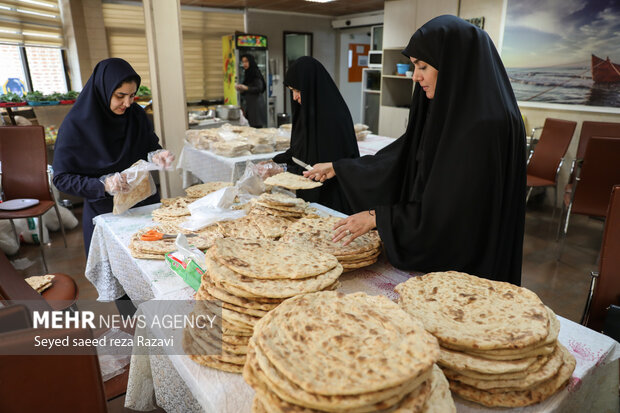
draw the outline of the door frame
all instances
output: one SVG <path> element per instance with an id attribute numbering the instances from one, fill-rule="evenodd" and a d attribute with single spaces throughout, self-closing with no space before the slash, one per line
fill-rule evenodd
<path id="1" fill-rule="evenodd" d="M 286 73 L 288 69 L 287 65 L 286 46 L 286 36 L 291 34 L 302 35 L 308 35 L 310 39 L 310 47 L 309 45 L 310 52 L 309 56 L 313 56 L 313 32 L 289 31 L 283 31 L 283 41 L 282 45 L 283 67 L 283 78 L 282 82 L 283 86 L 283 101 L 284 112 L 287 113 L 287 91 L 288 87 L 286 85 L 284 80 Z"/>

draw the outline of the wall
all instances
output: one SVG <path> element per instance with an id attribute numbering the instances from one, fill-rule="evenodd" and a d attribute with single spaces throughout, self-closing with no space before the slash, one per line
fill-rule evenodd
<path id="1" fill-rule="evenodd" d="M 348 82 L 348 49 L 350 43 L 365 44 L 370 44 L 370 36 L 366 33 L 370 33 L 370 27 L 362 27 L 353 29 L 340 30 L 339 37 L 339 45 L 338 74 L 337 85 L 351 113 L 352 117 L 354 123 L 360 123 L 362 118 L 361 114 L 362 82 Z"/>
<path id="2" fill-rule="evenodd" d="M 333 78 L 335 78 L 336 58 L 336 32 L 331 26 L 331 18 L 327 17 L 289 13 L 272 12 L 250 9 L 247 13 L 247 32 L 252 33 L 266 35 L 268 39 L 269 59 L 276 59 L 277 74 L 280 80 L 273 84 L 273 94 L 276 98 L 276 113 L 283 112 L 283 82 L 284 78 L 283 67 L 283 31 L 300 32 L 313 32 L 313 56 L 322 63 Z"/>
<path id="3" fill-rule="evenodd" d="M 109 57 L 107 41 L 103 19 L 102 0 L 61 0 L 60 4 L 63 21 L 63 27 L 68 58 L 71 89 L 76 90 L 81 90 L 98 62 Z"/>

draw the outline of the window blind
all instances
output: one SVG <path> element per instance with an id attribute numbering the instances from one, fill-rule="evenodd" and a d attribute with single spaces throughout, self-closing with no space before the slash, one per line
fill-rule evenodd
<path id="1" fill-rule="evenodd" d="M 183 39 L 183 57 L 186 99 L 190 101 L 205 99 L 215 99 L 223 97 L 223 67 L 221 47 L 221 37 L 244 29 L 244 14 L 181 9 L 181 20 Z M 123 58 L 131 63 L 134 68 L 142 78 L 142 83 L 150 87 L 150 81 L 143 9 L 140 5 L 133 5 L 110 3 L 103 3 L 103 12 L 110 56 Z"/>
<path id="2" fill-rule="evenodd" d="M 64 43 L 62 22 L 58 0 L 0 0 L 0 43 L 24 46 L 32 46 L 63 47 Z"/>

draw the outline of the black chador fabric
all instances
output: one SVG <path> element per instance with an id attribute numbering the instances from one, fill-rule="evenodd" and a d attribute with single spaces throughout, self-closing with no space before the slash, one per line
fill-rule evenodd
<path id="1" fill-rule="evenodd" d="M 359 158 L 359 152 L 351 115 L 347 106 L 332 78 L 320 62 L 311 57 L 306 56 L 297 59 L 286 73 L 285 84 L 301 92 L 301 105 L 291 99 L 293 119 L 290 149 L 274 158 L 275 162 L 285 162 L 289 164 L 289 171 L 300 174 L 304 170 L 292 162 L 291 157 L 295 157 L 311 165 L 322 162 L 330 162 L 345 158 Z M 298 191 L 298 195 L 308 201 L 317 202 L 342 212 L 349 213 L 350 208 L 337 182 L 338 177 L 324 182 L 322 187 L 312 190 Z"/>
<path id="2" fill-rule="evenodd" d="M 74 105 L 63 121 L 59 131 L 54 153 L 53 165 L 55 186 L 61 191 L 84 198 L 83 221 L 84 241 L 87 254 L 93 229 L 92 218 L 97 215 L 112 212 L 113 205 L 112 198 L 106 194 L 103 184 L 99 181 L 100 177 L 110 173 L 123 171 L 139 159 L 146 159 L 149 152 L 161 148 L 152 126 L 144 111 L 138 104 L 134 103 L 120 116 L 110 110 L 110 103 L 113 92 L 126 80 L 130 78 L 140 84 L 140 78 L 128 62 L 117 58 L 110 58 L 98 63 Z M 160 196 L 154 195 L 138 205 L 143 205 L 158 202 Z"/>
<path id="3" fill-rule="evenodd" d="M 389 261 L 399 269 L 421 271 L 459 270 L 487 278 L 520 284 L 525 208 L 526 159 L 524 125 L 503 64 L 488 34 L 455 16 L 440 16 L 428 22 L 414 34 L 403 54 L 424 61 L 438 70 L 436 89 L 431 101 L 417 84 L 413 95 L 408 127 L 404 135 L 375 155 L 353 160 L 343 160 L 333 163 L 336 173 L 351 205 L 356 212 L 368 209 L 376 209 L 377 228 L 385 245 Z"/>
<path id="4" fill-rule="evenodd" d="M 243 84 L 248 87 L 248 91 L 242 92 L 245 98 L 244 112 L 251 127 L 262 128 L 267 126 L 267 112 L 264 94 L 266 87 L 266 83 L 256 63 L 254 56 L 247 54 L 243 54 L 240 59 L 245 57 L 248 61 L 249 65 L 248 69 L 244 73 L 244 79 Z"/>

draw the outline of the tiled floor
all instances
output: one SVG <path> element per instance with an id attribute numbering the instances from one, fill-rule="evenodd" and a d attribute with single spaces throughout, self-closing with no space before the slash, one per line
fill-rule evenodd
<path id="1" fill-rule="evenodd" d="M 580 318 L 585 301 L 590 279 L 589 274 L 597 268 L 597 261 L 603 230 L 603 222 L 581 216 L 572 216 L 563 254 L 560 261 L 556 261 L 559 245 L 555 240 L 558 212 L 552 222 L 550 210 L 529 206 L 526 218 L 526 231 L 524 243 L 523 272 L 522 282 L 524 286 L 536 292 L 546 304 L 552 308 L 557 314 L 578 322 Z M 94 287 L 84 276 L 85 262 L 81 226 L 67 233 L 68 249 L 64 248 L 60 232 L 51 233 L 52 241 L 45 249 L 49 272 L 63 272 L 71 275 L 78 283 L 81 299 L 96 299 L 98 295 Z M 22 245 L 17 255 L 9 258 L 13 259 L 25 257 L 33 261 L 32 266 L 20 272 L 26 276 L 44 274 L 38 246 Z M 73 210 L 81 221 L 81 209 Z"/>

